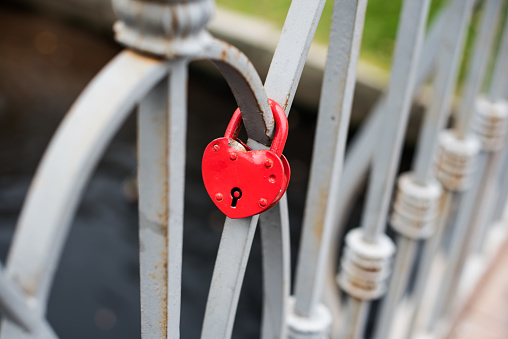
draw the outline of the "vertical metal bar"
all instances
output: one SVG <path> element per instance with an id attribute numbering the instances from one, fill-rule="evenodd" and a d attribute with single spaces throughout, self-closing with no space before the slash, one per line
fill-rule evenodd
<path id="1" fill-rule="evenodd" d="M 499 187 L 499 195 L 497 199 L 493 214 L 493 220 L 498 221 L 502 219 L 508 199 L 508 175 L 505 174 L 508 173 L 508 148 L 505 144 L 505 149 L 501 152 L 503 157 L 501 166 L 500 175 L 497 179 L 497 184 Z"/>
<path id="2" fill-rule="evenodd" d="M 502 38 L 495 65 L 490 91 L 490 98 L 493 100 L 500 100 L 508 98 L 508 20 L 505 19 Z M 503 160 L 501 160 L 502 164 L 500 165 L 502 169 L 500 170 L 501 176 L 497 178 L 499 187 L 499 194 L 495 203 L 496 205 L 493 214 L 493 220 L 499 220 L 504 209 L 508 196 L 508 176 L 505 174 L 503 177 L 502 173 L 506 173 L 508 169 L 508 148 L 505 144 L 505 149 L 501 151 Z"/>
<path id="3" fill-rule="evenodd" d="M 392 72 L 388 89 L 386 109 L 383 118 L 383 129 L 378 131 L 378 137 L 380 144 L 374 156 L 374 166 L 369 182 L 367 200 L 362 219 L 362 226 L 365 232 L 364 237 L 367 242 L 376 242 L 379 235 L 385 228 L 386 218 L 402 147 L 403 138 L 410 110 L 411 101 L 414 92 L 417 67 L 420 55 L 429 5 L 429 1 L 415 1 L 405 0 L 403 7 L 397 35 L 397 40 L 392 63 Z"/>
<path id="4" fill-rule="evenodd" d="M 434 95 L 429 108 L 426 113 L 421 132 L 418 140 L 413 169 L 415 173 L 415 178 L 423 183 L 432 177 L 432 173 L 434 161 L 434 155 L 437 144 L 437 135 L 444 127 L 451 108 L 452 100 L 459 69 L 461 53 L 464 47 L 466 32 L 470 19 L 474 2 L 471 0 L 455 0 L 451 6 L 453 15 L 449 19 L 447 30 L 447 41 L 444 48 L 441 49 L 439 61 L 439 68 L 433 83 Z"/>
<path id="5" fill-rule="evenodd" d="M 167 259 L 167 270 L 168 274 L 167 285 L 167 314 L 168 338 L 179 338 L 180 311 L 181 297 L 181 275 L 183 232 L 185 174 L 185 153 L 187 122 L 187 62 L 184 58 L 172 61 L 172 70 L 169 77 L 168 100 L 168 133 L 167 137 L 168 151 L 167 165 L 168 175 L 168 229 L 167 240 L 168 244 Z"/>
<path id="6" fill-rule="evenodd" d="M 387 295 L 381 303 L 381 307 L 378 310 L 374 333 L 374 339 L 391 338 L 390 333 L 394 319 L 396 308 L 407 286 L 415 255 L 416 251 L 416 245 L 415 240 L 399 235 L 396 242 L 397 248 L 397 253 L 394 262 L 394 267 L 391 280 L 389 284 Z"/>
<path id="7" fill-rule="evenodd" d="M 168 101 L 167 95 L 168 83 L 166 78 L 141 101 L 138 111 L 138 171 L 139 205 L 140 286 L 141 298 L 141 332 L 143 337 L 150 337 L 167 338 L 167 287 L 168 265 L 167 260 L 168 214 L 167 197 L 168 187 L 167 154 Z"/>
<path id="8" fill-rule="evenodd" d="M 262 322 L 261 338 L 267 339 L 286 338 L 287 329 L 285 325 L 288 308 L 287 301 L 290 291 L 290 257 L 289 220 L 287 201 L 286 195 L 279 202 L 280 207 L 274 207 L 261 215 L 260 226 L 262 247 L 263 265 L 263 276 L 264 296 Z"/>
<path id="9" fill-rule="evenodd" d="M 363 337 L 365 330 L 368 313 L 370 308 L 370 304 L 356 298 L 352 297 L 348 297 L 346 301 L 345 311 L 343 318 L 341 331 L 338 338 L 351 339 L 359 339 Z"/>
<path id="10" fill-rule="evenodd" d="M 313 157 L 299 253 L 297 267 L 295 287 L 296 304 L 295 309 L 298 314 L 310 317 L 320 299 L 323 286 L 324 271 L 328 254 L 330 233 L 335 224 L 333 211 L 339 195 L 338 187 L 341 173 L 356 76 L 356 66 L 360 48 L 367 0 L 337 0 L 334 5 L 327 62 L 324 74 L 323 86 L 318 116 L 318 122 L 313 151 Z"/>
<path id="11" fill-rule="evenodd" d="M 508 90 L 508 24 L 508 20 L 505 19 L 501 40 L 492 76 L 492 79 L 489 92 L 489 96 L 491 100 L 497 100 L 506 99 Z"/>
<path id="12" fill-rule="evenodd" d="M 422 257 L 415 275 L 415 284 L 413 292 L 410 297 L 412 306 L 411 313 L 409 317 L 409 324 L 404 338 L 409 339 L 414 337 L 418 331 L 419 325 L 418 321 L 421 313 L 421 308 L 423 304 L 424 294 L 430 278 L 430 273 L 435 256 L 435 255 L 438 250 L 445 231 L 445 227 L 449 216 L 451 212 L 452 198 L 452 193 L 448 191 L 443 192 L 441 208 L 439 215 L 439 219 L 437 223 L 437 230 L 435 234 L 423 244 Z"/>
<path id="13" fill-rule="evenodd" d="M 475 107 L 475 101 L 481 89 L 484 79 L 493 43 L 502 5 L 502 0 L 486 0 L 485 4 L 485 8 L 480 29 L 479 34 L 475 40 L 474 53 L 470 61 L 467 76 L 462 94 L 459 108 L 454 128 L 459 138 L 462 139 L 471 131 Z"/>
<path id="14" fill-rule="evenodd" d="M 461 272 L 459 266 L 460 254 L 469 230 L 469 222 L 472 216 L 473 208 L 464 208 L 471 207 L 477 202 L 477 195 L 480 182 L 476 181 L 473 187 L 464 192 L 458 193 L 454 193 L 454 199 L 458 209 L 456 214 L 448 220 L 449 225 L 452 229 L 450 236 L 451 239 L 446 260 L 446 267 L 444 273 L 433 309 L 428 326 L 431 328 L 436 325 L 439 320 L 446 314 L 449 309 L 452 298 L 455 295 L 453 290 L 455 287 Z M 477 170 L 481 173 L 484 169 L 485 163 L 481 163 Z"/>
<path id="15" fill-rule="evenodd" d="M 187 60 L 172 60 L 171 72 L 167 81 L 161 82 L 141 103 L 139 110 L 139 151 L 140 233 L 140 264 L 142 320 L 142 335 L 171 338 L 179 338 L 180 334 L 181 281 L 185 171 L 185 158 L 187 107 Z"/>

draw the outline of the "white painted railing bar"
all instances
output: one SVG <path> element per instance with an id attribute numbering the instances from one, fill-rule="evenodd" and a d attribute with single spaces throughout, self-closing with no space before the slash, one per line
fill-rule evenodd
<path id="1" fill-rule="evenodd" d="M 440 318 L 448 312 L 454 285 L 461 272 L 461 268 L 459 263 L 462 249 L 466 247 L 466 235 L 472 230 L 468 227 L 472 216 L 480 211 L 475 209 L 475 205 L 479 205 L 476 199 L 483 196 L 477 194 L 480 186 L 484 187 L 486 183 L 481 181 L 481 174 L 485 168 L 485 161 L 479 162 L 478 155 L 479 148 L 472 156 L 470 161 L 475 162 L 471 167 L 475 172 L 480 174 L 474 178 L 469 186 L 464 187 L 464 191 L 456 194 L 456 205 L 458 209 L 455 220 L 449 219 L 451 241 L 447 253 L 443 280 L 441 282 L 435 305 L 433 309 L 430 326 L 437 323 Z M 493 49 L 493 43 L 500 16 L 503 0 L 485 0 L 484 9 L 479 33 L 475 40 L 472 58 L 470 62 L 461 103 L 454 125 L 454 136 L 459 139 L 463 138 L 467 142 L 473 132 L 475 121 L 473 119 L 476 114 L 476 102 L 482 86 L 489 58 Z M 486 123 L 481 120 L 481 124 Z"/>
<path id="2" fill-rule="evenodd" d="M 57 337 L 50 325 L 35 308 L 31 307 L 30 302 L 23 293 L 9 278 L 5 276 L 3 267 L 0 263 L 0 310 L 2 315 L 21 328 L 26 333 L 22 333 L 34 337 L 32 338 L 51 339 L 56 339 Z"/>
<path id="3" fill-rule="evenodd" d="M 332 219 L 339 194 L 339 185 L 354 90 L 357 64 L 360 48 L 367 0 L 338 0 L 334 4 L 327 61 L 324 76 L 314 144 L 309 187 L 304 215 L 295 284 L 295 312 L 302 316 L 312 318 L 321 299 L 326 261 L 329 255 L 330 233 L 336 222 Z"/>
<path id="4" fill-rule="evenodd" d="M 168 79 L 167 110 L 167 165 L 168 176 L 167 183 L 167 236 L 167 297 L 166 301 L 167 315 L 167 338 L 180 338 L 180 322 L 183 238 L 184 214 L 186 141 L 187 129 L 187 94 L 188 60 L 183 58 L 170 61 L 172 68 Z"/>
<path id="5" fill-rule="evenodd" d="M 474 52 L 470 62 L 467 75 L 461 95 L 460 105 L 458 109 L 454 129 L 460 139 L 465 138 L 467 134 L 471 133 L 473 126 L 474 111 L 476 107 L 475 102 L 481 90 L 483 84 L 494 39 L 496 30 L 497 29 L 503 1 L 501 0 L 484 0 L 484 11 L 482 23 L 478 37 L 475 41 Z"/>
<path id="6" fill-rule="evenodd" d="M 410 339 L 417 336 L 420 330 L 423 316 L 419 310 L 424 304 L 425 291 L 427 287 L 432 266 L 435 255 L 439 249 L 449 215 L 451 212 L 452 196 L 452 192 L 445 190 L 442 195 L 438 218 L 436 221 L 436 230 L 432 237 L 425 241 L 421 253 L 421 259 L 417 267 L 415 275 L 415 283 L 412 294 L 409 297 L 411 302 L 410 306 L 407 326 L 403 331 L 403 338 Z"/>
<path id="7" fill-rule="evenodd" d="M 326 0 L 292 0 L 281 34 L 281 35 L 270 66 L 265 83 L 265 90 L 270 98 L 278 102 L 287 114 L 289 113 L 305 62 L 307 56 L 325 4 Z"/>
<path id="8" fill-rule="evenodd" d="M 208 298 L 201 336 L 202 339 L 207 338 L 230 338 L 232 333 L 238 300 L 249 255 L 259 216 L 257 215 L 252 217 L 240 219 L 234 219 L 226 218 L 223 232 L 214 270 L 212 281 Z"/>
<path id="9" fill-rule="evenodd" d="M 167 315 L 170 310 L 171 317 L 179 318 L 180 307 L 168 310 L 166 303 L 169 285 L 167 277 L 169 269 L 179 277 L 181 273 L 181 265 L 179 261 L 170 268 L 168 264 L 168 251 L 173 249 L 168 249 L 168 193 L 169 173 L 167 169 L 168 139 L 170 135 L 168 131 L 168 79 L 163 79 L 158 85 L 154 87 L 140 103 L 138 110 L 138 160 L 139 231 L 140 261 L 141 321 L 141 336 L 167 337 L 168 327 Z M 173 332 L 172 338 L 179 333 L 179 322 L 177 327 L 169 329 Z"/>
<path id="10" fill-rule="evenodd" d="M 364 338 L 365 329 L 367 322 L 368 315 L 371 305 L 357 298 L 351 297 L 346 296 L 345 305 L 341 320 L 340 321 L 341 326 L 338 338 L 357 339 Z"/>
<path id="11" fill-rule="evenodd" d="M 288 299 L 290 292 L 290 248 L 289 219 L 287 201 L 286 195 L 279 202 L 278 207 L 270 209 L 260 216 L 260 226 L 262 247 L 263 269 L 263 286 L 264 292 L 263 309 L 261 331 L 261 338 L 265 339 L 280 338 L 286 338 L 287 334 L 287 329 L 286 322 L 288 311 Z"/>
<path id="12" fill-rule="evenodd" d="M 505 19 L 502 36 L 494 70 L 491 86 L 489 93 L 491 100 L 502 100 L 507 98 L 508 94 L 508 73 L 508 20 Z M 492 218 L 496 221 L 500 220 L 508 197 L 508 175 L 501 175 L 508 172 L 508 148 L 505 142 L 504 150 L 501 151 L 501 164 L 500 175 L 497 179 L 497 185 L 499 186 L 498 195 L 496 200 Z"/>
<path id="13" fill-rule="evenodd" d="M 489 89 L 488 94 L 491 100 L 499 100 L 506 99 L 508 90 L 508 77 L 505 75 L 508 74 L 508 59 L 506 58 L 508 55 L 508 21 L 505 17 L 503 26 L 502 33 L 494 68 L 492 74 L 492 78 Z"/>

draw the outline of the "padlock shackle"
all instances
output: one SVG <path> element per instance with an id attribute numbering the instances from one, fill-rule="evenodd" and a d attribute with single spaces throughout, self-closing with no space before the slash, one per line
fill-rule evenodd
<path id="1" fill-rule="evenodd" d="M 272 99 L 268 99 L 269 104 L 271 108 L 274 119 L 275 124 L 275 128 L 274 137 L 270 149 L 272 151 L 279 157 L 281 156 L 285 145 L 288 133 L 288 123 L 287 118 L 284 111 L 280 105 Z M 241 113 L 239 108 L 237 108 L 234 113 L 227 127 L 224 137 L 229 138 L 236 140 L 241 127 L 242 119 Z"/>

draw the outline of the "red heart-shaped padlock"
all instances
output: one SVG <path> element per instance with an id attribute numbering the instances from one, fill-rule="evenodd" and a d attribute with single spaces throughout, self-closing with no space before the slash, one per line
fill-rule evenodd
<path id="1" fill-rule="evenodd" d="M 275 101 L 269 100 L 275 120 L 275 134 L 270 150 L 252 150 L 236 138 L 241 124 L 241 115 L 239 109 L 236 110 L 229 124 L 224 137 L 216 139 L 207 146 L 203 155 L 202 168 L 203 182 L 208 193 L 217 207 L 230 218 L 245 218 L 263 212 L 277 203 L 283 195 L 287 188 L 290 176 L 290 169 L 287 160 L 282 154 L 288 131 L 287 119 L 283 110 Z"/>

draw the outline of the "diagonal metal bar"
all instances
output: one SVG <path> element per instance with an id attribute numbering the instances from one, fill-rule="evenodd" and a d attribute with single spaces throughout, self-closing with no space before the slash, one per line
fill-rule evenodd
<path id="1" fill-rule="evenodd" d="M 434 255 L 438 252 L 442 237 L 445 231 L 445 227 L 450 214 L 452 211 L 452 193 L 448 191 L 445 191 L 442 196 L 442 200 L 437 227 L 436 234 L 432 237 L 423 243 L 422 254 L 422 259 L 418 266 L 415 276 L 415 284 L 412 295 L 410 297 L 412 305 L 411 313 L 408 318 L 408 324 L 404 336 L 405 339 L 409 339 L 413 338 L 417 335 L 420 325 L 419 323 L 421 316 L 419 312 L 424 303 L 424 297 L 430 272 L 431 272 Z"/>
<path id="2" fill-rule="evenodd" d="M 312 39 L 324 5 L 324 0 L 313 2 L 299 0 L 292 2 L 280 40 L 265 84 L 265 90 L 268 96 L 280 104 L 288 114 Z M 289 234 L 289 225 L 283 222 L 283 216 L 287 214 L 287 204 L 285 195 L 279 204 L 273 208 L 280 209 L 278 213 L 271 213 L 266 216 L 260 215 L 263 220 L 261 224 L 264 229 L 262 237 L 271 237 L 272 244 L 281 243 L 281 247 L 274 249 L 264 249 L 264 253 L 274 253 L 278 249 L 280 264 L 289 265 L 289 259 L 284 258 L 289 251 L 289 239 L 285 234 Z M 279 312 L 278 319 L 284 320 L 288 286 L 268 287 L 266 283 L 277 280 L 289 283 L 289 268 L 274 271 L 267 262 L 268 258 L 265 257 L 263 263 L 265 295 L 265 301 L 275 293 L 282 293 L 281 305 L 270 306 L 272 312 Z M 275 323 L 273 318 L 268 329 L 268 322 L 264 322 L 262 331 L 263 335 L 273 335 L 283 334 L 285 330 L 285 321 Z M 211 316 L 207 306 L 202 336 L 208 335 L 209 331 L 205 329 L 215 324 L 209 320 Z M 225 335 L 231 334 L 233 323 L 221 321 L 221 325 L 226 327 L 219 332 Z M 238 246 L 238 244 L 221 242 L 219 251 L 229 252 L 230 247 Z M 210 291 L 209 300 L 221 284 L 213 277 L 211 282 L 216 282 L 216 288 L 211 287 Z M 237 258 L 237 265 L 250 251 L 250 245 L 242 247 L 247 252 Z M 240 225 L 246 223 L 242 220 L 228 220 L 226 224 Z M 225 233 L 235 229 L 234 227 L 224 227 L 223 239 L 227 238 Z M 223 304 L 230 305 L 238 300 L 223 300 Z M 234 280 L 240 289 L 242 283 L 243 275 L 241 279 Z M 216 263 L 216 267 L 221 264 L 218 256 Z M 274 224 L 280 224 L 279 229 L 273 228 Z M 258 144 L 254 143 L 249 146 L 262 147 Z M 250 233 L 245 232 L 244 236 L 248 238 Z M 263 312 L 269 312 L 266 307 Z M 261 246 L 270 246 L 269 243 Z"/>
<path id="3" fill-rule="evenodd" d="M 280 38 L 269 69 L 265 83 L 265 89 L 270 98 L 280 104 L 287 114 L 290 110 L 310 46 L 316 31 L 326 0 L 316 0 L 312 1 L 304 0 L 294 0 L 291 3 Z"/>
<path id="4" fill-rule="evenodd" d="M 334 5 L 329 47 L 318 116 L 316 135 L 314 144 L 309 187 L 303 221 L 301 241 L 298 259 L 295 286 L 296 303 L 294 308 L 298 314 L 308 317 L 312 316 L 316 306 L 320 302 L 329 244 L 329 235 L 336 222 L 333 218 L 339 192 L 338 187 L 341 173 L 356 76 L 356 69 L 360 48 L 367 1 L 347 1 L 339 0 Z"/>
<path id="5" fill-rule="evenodd" d="M 232 333 L 238 300 L 246 265 L 259 216 L 242 219 L 227 219 L 224 228 L 210 288 L 201 338 L 229 338 Z M 253 149 L 268 148 L 265 144 L 269 145 L 271 136 L 270 132 L 273 128 L 273 118 L 270 107 L 267 114 L 262 108 L 268 105 L 267 96 L 263 90 L 263 86 L 259 76 L 246 56 L 234 47 L 218 40 L 214 40 L 198 57 L 212 60 L 220 70 L 230 86 L 240 108 L 249 139 L 248 144 Z M 230 268 L 226 275 L 225 268 Z M 226 291 L 224 286 L 229 286 Z"/>
<path id="6" fill-rule="evenodd" d="M 225 338 L 231 337 L 240 292 L 249 255 L 259 216 L 257 215 L 252 217 L 241 219 L 234 219 L 226 218 L 223 231 L 220 245 L 214 269 L 212 281 L 208 298 L 201 336 L 202 339 L 208 338 L 212 339 Z"/>

